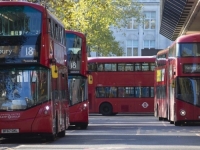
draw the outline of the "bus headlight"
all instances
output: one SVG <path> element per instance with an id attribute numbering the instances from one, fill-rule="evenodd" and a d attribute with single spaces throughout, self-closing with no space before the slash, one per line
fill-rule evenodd
<path id="1" fill-rule="evenodd" d="M 83 105 L 83 110 L 85 110 L 87 106 L 87 104 L 85 102 Z"/>
<path id="2" fill-rule="evenodd" d="M 48 114 L 48 112 L 50 108 L 49 106 L 45 106 L 44 114 Z"/>
<path id="3" fill-rule="evenodd" d="M 180 110 L 180 114 L 181 116 L 185 116 L 186 115 L 186 111 L 184 110 Z"/>

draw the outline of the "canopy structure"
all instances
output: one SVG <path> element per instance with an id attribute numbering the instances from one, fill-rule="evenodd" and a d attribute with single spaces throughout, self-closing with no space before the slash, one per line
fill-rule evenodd
<path id="1" fill-rule="evenodd" d="M 200 0 L 162 0 L 160 8 L 161 8 L 161 17 L 160 34 L 173 41 L 178 37 L 181 35 L 194 33 L 195 32 L 200 32 Z"/>

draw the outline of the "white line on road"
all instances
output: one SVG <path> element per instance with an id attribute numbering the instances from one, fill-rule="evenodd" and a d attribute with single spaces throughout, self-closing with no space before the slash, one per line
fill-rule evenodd
<path id="1" fill-rule="evenodd" d="M 136 135 L 140 135 L 140 133 L 141 127 L 138 127 L 138 129 L 136 133 Z"/>
<path id="2" fill-rule="evenodd" d="M 167 127 L 165 126 L 167 126 L 163 120 L 162 122 L 163 126 Z"/>

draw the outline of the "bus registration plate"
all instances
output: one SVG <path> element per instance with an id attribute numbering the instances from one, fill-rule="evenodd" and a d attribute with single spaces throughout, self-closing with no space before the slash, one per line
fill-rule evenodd
<path id="1" fill-rule="evenodd" d="M 19 129 L 3 129 L 2 128 L 1 133 L 19 133 Z"/>

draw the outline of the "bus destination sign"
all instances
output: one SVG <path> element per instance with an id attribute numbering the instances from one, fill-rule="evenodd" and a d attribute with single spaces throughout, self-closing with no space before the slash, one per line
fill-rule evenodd
<path id="1" fill-rule="evenodd" d="M 200 73 L 200 64 L 184 64 L 183 69 L 184 73 Z"/>
<path id="2" fill-rule="evenodd" d="M 38 56 L 38 51 L 35 45 L 25 45 L 23 46 L 0 46 L 0 60 L 1 64 L 3 59 L 4 60 L 6 61 L 3 63 L 12 63 L 16 62 L 25 63 L 37 63 L 38 61 L 37 62 Z"/>

